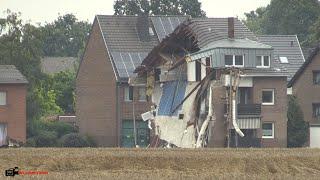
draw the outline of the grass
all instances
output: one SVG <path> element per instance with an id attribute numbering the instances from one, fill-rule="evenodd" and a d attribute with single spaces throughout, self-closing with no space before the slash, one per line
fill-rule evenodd
<path id="1" fill-rule="evenodd" d="M 197 179 L 281 179 L 319 179 L 320 175 L 320 149 L 196 149 L 129 149 L 107 148 L 14 148 L 12 149 L 0 149 L 0 169 L 3 173 L 0 175 L 0 179 L 4 178 L 4 171 L 6 169 L 17 166 L 24 171 L 30 170 L 35 171 L 48 171 L 49 175 L 27 175 L 14 177 L 17 179 L 92 179 Z"/>

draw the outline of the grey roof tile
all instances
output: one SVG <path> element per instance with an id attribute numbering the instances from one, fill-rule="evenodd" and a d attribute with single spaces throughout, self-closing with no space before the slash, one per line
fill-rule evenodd
<path id="1" fill-rule="evenodd" d="M 57 73 L 63 71 L 70 70 L 74 70 L 75 66 L 76 61 L 77 63 L 77 58 L 73 57 L 43 57 L 41 60 L 41 69 L 43 73 L 50 74 Z"/>
<path id="2" fill-rule="evenodd" d="M 274 49 L 274 64 L 275 68 L 279 68 L 280 69 L 286 74 L 288 79 L 286 80 L 290 81 L 290 80 L 302 65 L 305 62 L 304 57 L 298 40 L 296 35 L 262 35 L 258 36 L 259 41 L 265 44 L 271 45 Z M 287 57 L 289 63 L 285 64 L 280 62 L 279 57 Z"/>
<path id="3" fill-rule="evenodd" d="M 19 70 L 18 71 L 14 65 L 0 65 L 0 84 L 24 84 L 28 83 L 27 79 L 21 74 Z"/>

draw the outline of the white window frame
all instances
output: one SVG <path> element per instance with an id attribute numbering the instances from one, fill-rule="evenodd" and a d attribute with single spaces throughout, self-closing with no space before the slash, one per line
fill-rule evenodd
<path id="1" fill-rule="evenodd" d="M 273 89 L 262 89 L 261 94 L 261 99 L 262 103 L 260 104 L 265 105 L 274 105 L 275 103 L 275 90 Z M 272 91 L 272 102 L 271 103 L 267 102 L 263 102 L 263 91 Z"/>
<path id="2" fill-rule="evenodd" d="M 130 100 L 130 87 L 128 86 L 127 85 L 124 89 L 124 101 L 127 102 L 132 102 L 132 100 Z M 132 97 L 134 95 L 132 91 Z M 133 92 L 133 89 L 132 90 Z"/>
<path id="3" fill-rule="evenodd" d="M 266 122 L 262 123 L 262 138 L 265 139 L 274 139 L 275 137 L 275 126 L 273 122 Z M 272 124 L 272 136 L 263 136 L 263 124 L 268 124 L 266 123 L 271 124 Z"/>
<path id="4" fill-rule="evenodd" d="M 138 87 L 138 98 L 139 102 L 146 102 L 147 101 L 146 88 L 147 87 Z M 144 89 L 144 93 L 145 99 L 140 99 L 140 98 L 141 93 L 140 95 L 141 91 L 139 90 Z"/>
<path id="5" fill-rule="evenodd" d="M 258 68 L 270 68 L 270 60 L 270 56 L 266 56 L 260 55 L 256 57 L 261 57 L 260 61 L 261 59 L 261 66 L 255 66 Z M 264 58 L 267 57 L 268 57 L 269 65 L 269 66 L 265 66 L 264 63 Z"/>
<path id="6" fill-rule="evenodd" d="M 1 100 L 0 102 L 0 106 L 6 106 L 7 104 L 7 92 L 5 91 L 0 91 L 1 95 L 3 92 L 4 96 L 4 103 L 1 103 Z"/>
<path id="7" fill-rule="evenodd" d="M 224 59 L 224 63 L 225 61 L 225 56 L 228 55 L 232 56 L 233 58 L 233 65 L 226 65 L 225 63 L 225 67 L 244 67 L 244 55 L 235 55 L 225 54 Z M 235 65 L 235 57 L 238 56 L 242 56 L 242 65 Z"/>

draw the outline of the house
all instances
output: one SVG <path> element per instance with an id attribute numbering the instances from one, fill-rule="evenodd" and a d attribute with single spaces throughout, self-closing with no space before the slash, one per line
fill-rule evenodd
<path id="1" fill-rule="evenodd" d="M 77 64 L 77 58 L 73 57 L 45 57 L 41 58 L 41 69 L 43 73 L 48 74 L 52 74 L 68 70 L 73 71 L 75 71 Z"/>
<path id="2" fill-rule="evenodd" d="M 129 86 L 128 82 L 129 76 L 133 74 L 133 70 L 138 66 L 153 47 L 159 43 L 157 32 L 155 32 L 153 24 L 155 19 L 172 19 L 169 29 L 164 29 L 160 32 L 159 36 L 165 36 L 168 30 L 172 31 L 179 23 L 183 22 L 186 17 L 181 17 L 171 16 L 165 17 L 157 16 L 153 17 L 139 16 L 119 16 L 97 15 L 94 20 L 89 38 L 78 70 L 76 82 L 76 113 L 79 123 L 79 130 L 81 134 L 86 134 L 92 136 L 99 146 L 115 147 L 119 146 L 128 147 L 133 147 L 134 145 L 145 146 L 149 145 L 150 133 L 147 123 L 141 120 L 140 114 L 150 108 L 150 103 L 146 97 L 145 84 L 142 82 L 134 86 Z M 136 129 L 136 136 L 134 136 L 134 129 Z"/>
<path id="3" fill-rule="evenodd" d="M 176 146 L 189 148 L 196 147 L 280 147 L 287 147 L 287 77 L 290 71 L 279 68 L 281 62 L 276 60 L 274 47 L 264 43 L 236 19 L 232 18 L 219 19 L 221 23 L 215 23 L 216 19 L 206 18 L 204 19 L 190 19 L 181 24 L 168 36 L 163 39 L 147 56 L 136 70 L 140 77 L 146 77 L 148 91 L 152 91 L 152 103 L 158 108 L 149 110 L 153 115 L 149 115 L 147 119 L 152 122 L 156 136 L 165 141 Z M 147 116 L 147 112 L 142 115 Z"/>
<path id="4" fill-rule="evenodd" d="M 296 73 L 287 86 L 292 88 L 293 96 L 294 94 L 297 98 L 304 115 L 304 120 L 309 123 L 309 132 L 310 136 L 309 139 L 309 143 L 310 147 L 320 147 L 320 139 L 319 141 L 320 135 L 320 45 L 318 45 L 311 53 L 305 62 L 301 67 Z"/>
<path id="5" fill-rule="evenodd" d="M 24 76 L 17 70 L 15 66 L 11 65 L 0 65 L 0 146 L 8 145 L 8 140 L 12 140 L 20 142 L 26 142 L 26 102 L 27 86 L 28 82 Z"/>
<path id="6" fill-rule="evenodd" d="M 151 106 L 155 109 L 153 98 L 147 98 L 146 94 L 150 95 L 154 92 L 148 86 L 147 79 L 143 78 L 128 78 L 136 75 L 132 72 L 138 68 L 145 59 L 152 59 L 156 60 L 168 58 L 166 57 L 158 58 L 158 54 L 153 52 L 155 47 L 161 45 L 157 50 L 167 46 L 165 43 L 160 43 L 170 34 L 175 31 L 178 26 L 191 19 L 193 25 L 189 24 L 188 27 L 192 27 L 200 44 L 199 48 L 195 48 L 194 52 L 198 51 L 210 43 L 219 40 L 227 39 L 228 33 L 228 18 L 191 18 L 187 16 L 119 16 L 97 15 L 94 20 L 85 51 L 80 63 L 76 81 L 76 114 L 79 125 L 80 133 L 90 135 L 97 141 L 98 145 L 112 147 L 118 146 L 127 147 L 133 147 L 134 145 L 147 146 L 151 141 L 156 133 L 154 126 L 151 131 L 148 126 L 150 126 L 149 122 L 142 120 L 141 114 L 149 111 Z M 291 42 L 284 36 L 279 36 L 280 46 L 269 44 L 273 42 L 278 45 L 279 43 L 275 41 L 268 42 L 274 38 L 270 37 L 263 38 L 255 35 L 238 19 L 234 19 L 234 23 L 235 37 L 243 40 L 247 38 L 249 43 L 273 49 L 269 57 L 277 58 L 288 52 L 281 49 L 288 44 L 291 48 Z M 277 74 L 279 78 L 288 76 L 288 71 L 275 67 L 279 64 L 276 60 L 272 61 L 272 72 L 265 70 L 268 75 Z M 277 140 L 283 145 L 285 131 L 280 131 L 284 128 L 277 125 Z M 225 142 L 225 136 L 219 138 L 219 146 L 223 146 Z M 299 47 L 295 35 L 293 39 L 294 48 Z M 261 94 L 257 94 L 255 103 L 259 103 L 258 99 L 260 98 Z M 159 79 L 168 75 L 154 76 Z M 298 63 L 302 64 L 304 60 L 301 57 Z M 205 68 L 197 63 L 197 67 L 201 69 Z M 279 106 L 286 103 L 281 100 Z M 169 90 L 175 85 L 168 85 Z M 159 74 L 160 70 L 156 69 L 156 74 Z M 170 42 L 178 41 L 173 38 Z M 278 85 L 282 88 L 282 81 Z M 290 63 L 291 58 L 287 58 Z M 129 79 L 134 79 L 130 82 L 129 83 Z M 153 115 L 149 113 L 144 115 Z M 294 51 L 289 48 L 290 52 Z M 274 106 L 275 110 L 278 106 Z M 222 125 L 217 124 L 217 127 Z M 199 80 L 197 75 L 196 79 Z"/>

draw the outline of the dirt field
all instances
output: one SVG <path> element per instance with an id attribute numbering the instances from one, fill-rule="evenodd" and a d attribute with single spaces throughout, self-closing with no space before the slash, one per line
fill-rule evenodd
<path id="1" fill-rule="evenodd" d="M 18 175 L 14 179 L 89 179 L 196 179 L 247 179 L 251 178 L 258 179 L 320 179 L 320 149 L 208 149 L 196 150 L 174 149 L 119 149 L 97 148 L 17 148 L 15 149 L 0 149 L 0 170 L 3 172 L 0 179 L 4 178 L 4 171 L 9 168 L 17 166 L 24 171 L 48 171 L 48 175 Z"/>

